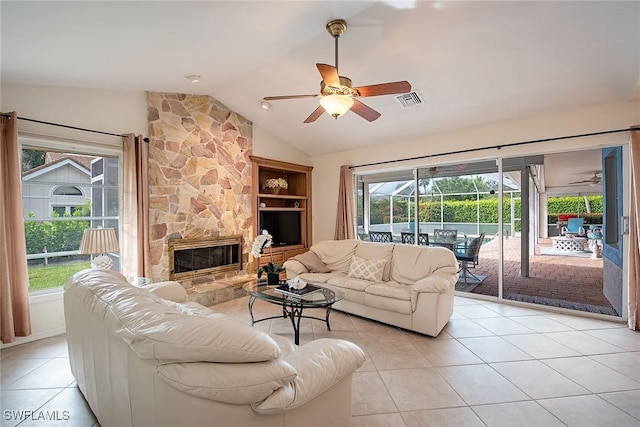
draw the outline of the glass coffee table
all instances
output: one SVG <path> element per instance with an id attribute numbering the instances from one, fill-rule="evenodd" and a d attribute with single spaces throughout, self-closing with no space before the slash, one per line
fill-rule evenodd
<path id="1" fill-rule="evenodd" d="M 249 293 L 249 299 L 248 306 L 251 317 L 252 325 L 262 321 L 279 318 L 290 318 L 294 331 L 294 343 L 299 346 L 300 318 L 307 318 L 319 320 L 324 320 L 329 331 L 331 330 L 329 321 L 332 305 L 336 302 L 344 298 L 344 293 L 338 290 L 332 290 L 324 287 L 320 287 L 320 291 L 304 296 L 290 296 L 275 292 L 277 285 L 267 285 L 266 282 L 256 282 L 245 285 L 244 289 Z M 282 315 L 255 320 L 252 309 L 256 299 L 282 306 Z M 304 308 L 326 308 L 326 314 L 325 319 L 311 316 L 302 316 Z M 286 285 L 286 281 L 280 281 L 280 285 Z"/>

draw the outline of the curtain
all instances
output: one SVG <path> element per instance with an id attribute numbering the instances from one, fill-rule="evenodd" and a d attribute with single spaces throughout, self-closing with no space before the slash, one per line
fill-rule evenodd
<path id="1" fill-rule="evenodd" d="M 148 176 L 148 149 L 147 144 L 140 135 L 129 134 L 123 138 L 123 205 L 122 228 L 123 234 L 120 239 L 122 273 L 126 276 L 131 277 L 149 277 L 150 273 L 149 243 Z"/>
<path id="2" fill-rule="evenodd" d="M 13 112 L 7 117 L 1 116 L 0 143 L 0 237 L 0 294 L 0 338 L 3 343 L 9 343 L 15 341 L 16 336 L 26 336 L 31 334 L 28 287 L 29 283 L 23 215 L 21 179 L 20 149 L 18 144 L 17 131 L 17 114 Z"/>
<path id="3" fill-rule="evenodd" d="M 353 170 L 350 166 L 342 165 L 340 171 L 340 177 L 338 197 L 336 223 L 334 237 L 335 240 L 351 239 L 355 239 L 354 226 L 355 221 L 354 206 Z"/>
<path id="4" fill-rule="evenodd" d="M 640 219 L 640 130 L 632 130 L 630 147 L 631 165 L 630 223 L 629 264 L 629 286 L 628 299 L 629 313 L 628 324 L 631 329 L 636 330 L 640 330 L 640 229 L 639 225 Z"/>

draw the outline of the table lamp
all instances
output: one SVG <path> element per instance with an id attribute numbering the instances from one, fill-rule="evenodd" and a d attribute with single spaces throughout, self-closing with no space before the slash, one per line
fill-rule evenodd
<path id="1" fill-rule="evenodd" d="M 81 245 L 79 249 L 79 254 L 84 254 L 99 255 L 92 259 L 91 263 L 92 267 L 97 268 L 110 269 L 113 264 L 112 259 L 106 254 L 109 252 L 119 252 L 119 247 L 114 228 L 89 228 L 84 230 Z"/>

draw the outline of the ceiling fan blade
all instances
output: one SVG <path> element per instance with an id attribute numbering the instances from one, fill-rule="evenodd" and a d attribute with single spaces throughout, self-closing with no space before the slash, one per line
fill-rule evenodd
<path id="1" fill-rule="evenodd" d="M 568 183 L 571 184 L 577 184 L 588 183 L 592 183 L 595 181 L 589 180 L 582 180 L 584 181 L 570 182 Z"/>
<path id="2" fill-rule="evenodd" d="M 377 119 L 382 115 L 380 113 L 364 104 L 358 100 L 354 98 L 354 103 L 352 107 L 351 106 L 351 111 L 359 115 L 370 122 L 371 122 Z"/>
<path id="3" fill-rule="evenodd" d="M 320 73 L 325 84 L 325 86 L 340 87 L 340 81 L 338 73 L 335 67 L 330 65 L 317 63 L 316 65 Z"/>
<path id="4" fill-rule="evenodd" d="M 316 121 L 325 111 L 323 107 L 319 106 L 317 109 L 312 112 L 310 116 L 309 116 L 305 119 L 304 123 L 310 123 Z"/>
<path id="5" fill-rule="evenodd" d="M 361 97 L 378 96 L 383 95 L 398 94 L 402 94 L 407 93 L 411 91 L 411 85 L 406 81 L 399 81 L 395 82 L 385 83 L 359 87 L 353 88 L 358 92 Z"/>
<path id="6" fill-rule="evenodd" d="M 316 95 L 296 95 L 278 96 L 274 96 L 264 97 L 263 100 L 266 101 L 278 100 L 291 99 L 312 98 L 319 96 L 320 95 L 314 94 Z"/>

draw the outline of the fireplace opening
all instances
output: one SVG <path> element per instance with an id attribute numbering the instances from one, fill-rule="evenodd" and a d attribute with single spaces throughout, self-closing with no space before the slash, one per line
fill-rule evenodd
<path id="1" fill-rule="evenodd" d="M 230 237 L 215 237 L 183 239 L 171 239 L 168 244 L 170 271 L 170 280 L 178 280 L 233 271 L 238 271 L 242 269 L 242 236 L 232 236 Z"/>

